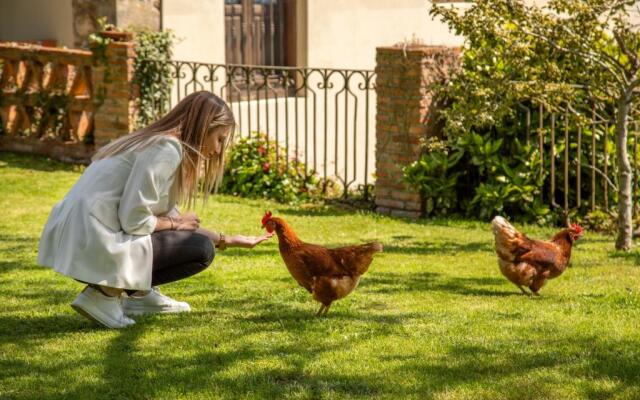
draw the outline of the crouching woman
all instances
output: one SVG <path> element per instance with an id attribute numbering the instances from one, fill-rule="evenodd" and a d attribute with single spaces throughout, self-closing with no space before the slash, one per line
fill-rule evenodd
<path id="1" fill-rule="evenodd" d="M 63 199 L 53 209 L 45 226 L 39 243 L 38 262 L 87 285 L 72 303 L 72 307 L 84 316 L 110 328 L 122 328 L 135 323 L 130 317 L 144 313 L 182 312 L 191 310 L 187 303 L 176 301 L 160 293 L 156 286 L 186 278 L 206 269 L 213 262 L 215 250 L 233 246 L 251 248 L 270 237 L 229 236 L 200 228 L 200 221 L 194 213 L 181 214 L 176 207 L 177 202 L 191 207 L 199 194 L 200 186 L 205 202 L 208 194 L 216 189 L 224 170 L 224 155 L 234 129 L 234 118 L 226 103 L 211 93 L 203 91 L 190 94 L 165 116 L 149 126 L 117 140 L 99 150 L 90 165 Z"/>

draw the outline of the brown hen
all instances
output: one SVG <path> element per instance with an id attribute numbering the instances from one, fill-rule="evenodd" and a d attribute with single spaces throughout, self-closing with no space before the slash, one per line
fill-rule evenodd
<path id="1" fill-rule="evenodd" d="M 495 238 L 495 248 L 501 273 L 518 287 L 524 294 L 528 294 L 522 286 L 528 287 L 534 295 L 539 295 L 539 291 L 548 280 L 559 276 L 564 272 L 570 260 L 573 243 L 581 237 L 583 229 L 575 224 L 558 232 L 548 241 L 533 240 L 518 231 L 502 217 L 496 216 L 492 222 L 493 231 Z"/>
<path id="2" fill-rule="evenodd" d="M 333 301 L 343 298 L 353 291 L 357 286 L 361 277 L 368 269 L 372 261 L 374 254 L 383 250 L 382 245 L 376 242 L 365 244 L 330 249 L 322 246 L 306 243 L 300 240 L 287 222 L 280 218 L 273 217 L 269 211 L 262 220 L 262 225 L 269 232 L 276 232 L 279 240 L 279 250 L 287 268 L 294 279 L 303 287 L 312 294 L 314 299 L 322 304 L 316 315 L 327 313 Z"/>

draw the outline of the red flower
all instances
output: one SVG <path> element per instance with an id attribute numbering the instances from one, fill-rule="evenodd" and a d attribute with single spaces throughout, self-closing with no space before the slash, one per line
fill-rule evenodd
<path id="1" fill-rule="evenodd" d="M 266 150 L 264 146 L 260 145 L 259 144 L 258 150 L 257 148 L 259 154 L 261 155 L 265 155 L 266 154 Z"/>
<path id="2" fill-rule="evenodd" d="M 263 172 L 268 173 L 270 170 L 270 164 L 267 162 L 263 164 L 262 168 Z"/>

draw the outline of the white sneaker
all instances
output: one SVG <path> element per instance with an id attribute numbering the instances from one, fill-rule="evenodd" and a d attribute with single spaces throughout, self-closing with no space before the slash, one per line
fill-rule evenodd
<path id="1" fill-rule="evenodd" d="M 189 304 L 185 302 L 180 302 L 172 299 L 160 293 L 156 287 L 153 287 L 151 291 L 147 294 L 139 297 L 135 296 L 126 297 L 122 299 L 122 304 L 123 310 L 126 315 L 138 315 L 158 313 L 171 313 L 188 312 L 191 310 Z"/>
<path id="2" fill-rule="evenodd" d="M 76 298 L 71 305 L 73 309 L 85 317 L 91 320 L 110 328 L 120 329 L 135 324 L 135 321 L 125 316 L 119 298 L 107 296 L 91 286 L 87 286 Z"/>

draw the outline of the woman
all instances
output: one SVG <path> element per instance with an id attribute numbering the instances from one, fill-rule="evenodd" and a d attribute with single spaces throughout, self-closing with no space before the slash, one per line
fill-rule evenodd
<path id="1" fill-rule="evenodd" d="M 149 126 L 117 140 L 99 150 L 90 165 L 65 197 L 52 210 L 39 243 L 38 262 L 88 285 L 71 304 L 82 315 L 111 328 L 122 328 L 135 323 L 129 316 L 147 313 L 190 311 L 189 305 L 160 294 L 155 286 L 189 277 L 207 268 L 214 259 L 214 245 L 220 250 L 233 246 L 251 248 L 270 237 L 227 236 L 200 228 L 200 221 L 194 213 L 181 214 L 176 207 L 177 202 L 193 207 L 200 186 L 206 202 L 208 193 L 216 190 L 223 174 L 225 151 L 231 141 L 235 123 L 230 109 L 222 99 L 208 92 L 202 91 L 187 96 L 165 116 Z"/>

